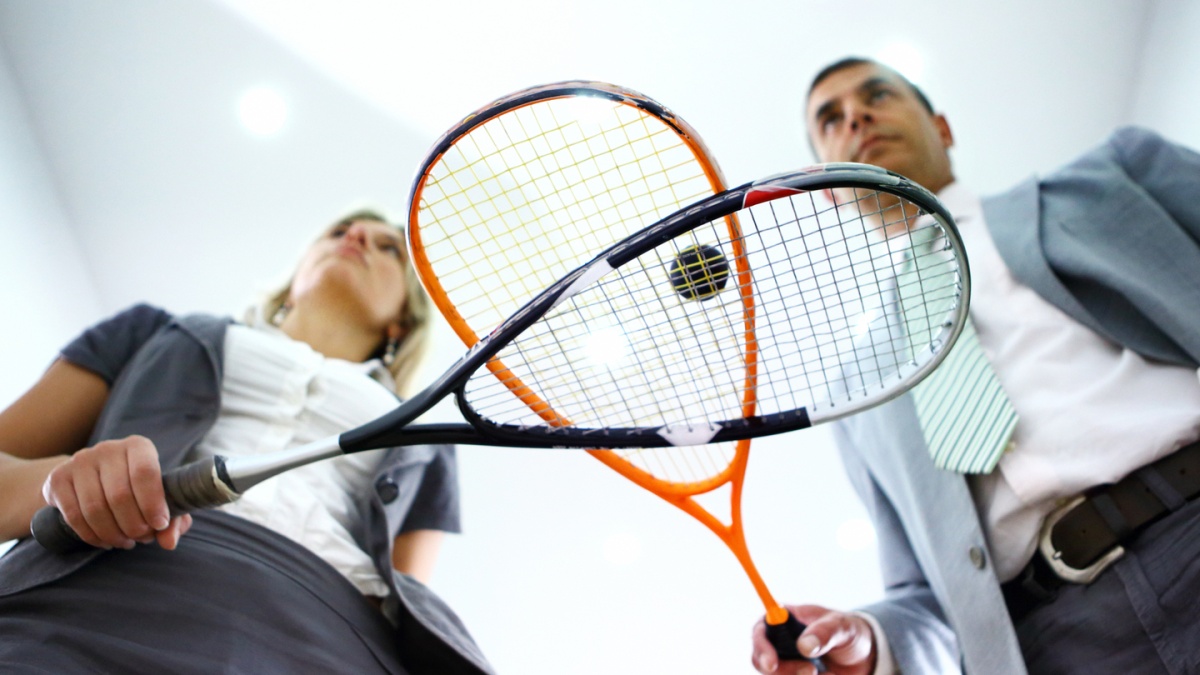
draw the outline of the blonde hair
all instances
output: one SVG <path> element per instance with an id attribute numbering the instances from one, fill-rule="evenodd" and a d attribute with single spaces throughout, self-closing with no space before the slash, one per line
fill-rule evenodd
<path id="1" fill-rule="evenodd" d="M 406 252 L 403 257 L 403 263 L 406 292 L 400 317 L 401 341 L 391 364 L 385 364 L 395 382 L 395 392 L 400 395 L 409 395 L 420 366 L 427 355 L 431 344 L 431 328 L 430 323 L 432 304 L 425 292 Z M 284 308 L 291 291 L 291 278 L 279 289 L 268 293 L 258 305 L 250 308 L 247 313 L 247 322 L 262 321 L 269 322 Z M 322 231 L 321 237 L 337 226 L 359 220 L 367 220 L 391 224 L 380 212 L 369 209 L 360 209 L 347 214 Z M 370 358 L 382 358 L 386 348 L 385 339 Z M 399 226 L 392 226 L 403 236 L 404 232 Z"/>

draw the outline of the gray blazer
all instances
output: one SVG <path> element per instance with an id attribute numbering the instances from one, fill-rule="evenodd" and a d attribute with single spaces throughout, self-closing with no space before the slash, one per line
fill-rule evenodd
<path id="1" fill-rule="evenodd" d="M 215 422 L 219 412 L 224 340 L 229 320 L 205 315 L 174 317 L 160 309 L 141 304 L 91 328 L 63 350 L 63 357 L 102 376 L 110 386 L 109 398 L 92 434 L 91 443 L 138 434 L 149 437 L 160 451 L 160 462 L 165 470 L 179 465 Z M 392 547 L 397 533 L 417 529 L 458 530 L 459 521 L 455 454 L 452 446 L 417 446 L 388 449 L 375 472 L 370 493 L 362 496 L 363 519 L 353 533 L 393 591 L 384 607 L 399 623 L 400 648 L 416 672 L 478 674 L 492 670 L 456 614 L 421 583 L 392 569 Z M 0 597 L 57 580 L 79 569 L 100 553 L 100 549 L 88 549 L 62 556 L 52 555 L 27 538 L 0 559 Z"/>
<path id="2" fill-rule="evenodd" d="M 983 203 L 986 220 L 997 247 L 1015 276 L 1057 307 L 1101 335 L 1153 359 L 1196 368 L 1200 356 L 1200 155 L 1142 129 L 1127 128 L 1116 131 L 1104 144 L 1046 178 L 1029 180 Z M 838 422 L 833 429 L 850 478 L 871 515 L 878 534 L 886 599 L 864 609 L 879 618 L 903 673 L 954 673 L 961 669 L 973 675 L 1016 675 L 1026 673 L 1017 639 L 986 551 L 984 536 L 970 494 L 963 476 L 937 469 L 928 455 L 910 395 Z"/>

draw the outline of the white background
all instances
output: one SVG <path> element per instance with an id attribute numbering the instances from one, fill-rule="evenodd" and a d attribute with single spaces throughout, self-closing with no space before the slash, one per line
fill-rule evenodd
<path id="1" fill-rule="evenodd" d="M 346 209 L 368 203 L 402 215 L 413 170 L 433 139 L 467 113 L 499 96 L 527 86 L 566 79 L 597 79 L 638 89 L 674 109 L 701 132 L 732 184 L 812 163 L 801 129 L 803 93 L 816 69 L 844 55 L 882 56 L 913 76 L 950 119 L 959 142 L 953 154 L 959 177 L 984 194 L 1065 162 L 1122 124 L 1141 123 L 1196 148 L 1200 143 L 1195 80 L 1200 68 L 1200 4 L 1183 0 L 1014 0 L 1004 3 L 781 0 L 758 2 L 619 0 L 591 4 L 534 0 L 449 2 L 228 0 L 0 0 L 0 405 L 7 405 L 36 379 L 63 343 L 87 325 L 134 302 L 148 301 L 175 311 L 238 313 L 259 291 L 285 274 L 310 236 Z M 762 609 L 731 556 L 703 527 L 580 453 L 460 448 L 466 533 L 448 541 L 433 586 L 461 615 L 501 673 L 748 673 L 748 630 Z M 745 513 L 750 549 L 780 599 L 853 607 L 881 596 L 872 540 L 824 429 L 756 441 L 747 479 Z M 239 121 L 237 102 L 252 87 L 269 87 L 282 98 L 287 117 L 277 133 L 256 136 Z M 437 351 L 425 374 L 431 379 L 457 357 L 461 347 L 441 326 Z"/>

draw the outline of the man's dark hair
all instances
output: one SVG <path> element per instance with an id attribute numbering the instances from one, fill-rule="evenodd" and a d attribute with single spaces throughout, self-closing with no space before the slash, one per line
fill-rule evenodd
<path id="1" fill-rule="evenodd" d="M 838 71 L 848 68 L 861 65 L 872 65 L 888 69 L 894 73 L 911 89 L 925 109 L 931 114 L 936 114 L 930 101 L 921 89 L 912 83 L 909 79 L 892 68 L 872 59 L 860 57 L 846 57 L 828 65 L 818 72 L 810 84 L 806 97 L 806 102 L 810 99 L 813 91 L 822 81 Z"/>

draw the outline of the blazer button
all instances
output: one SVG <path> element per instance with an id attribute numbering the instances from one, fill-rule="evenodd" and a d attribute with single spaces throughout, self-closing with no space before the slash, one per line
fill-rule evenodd
<path id="1" fill-rule="evenodd" d="M 984 569 L 986 562 L 985 555 L 981 547 L 973 546 L 969 550 L 969 557 L 972 564 L 978 569 Z"/>
<path id="2" fill-rule="evenodd" d="M 399 488 L 390 476 L 382 476 L 376 483 L 375 487 L 378 495 L 384 504 L 389 504 L 395 501 L 399 494 Z"/>

